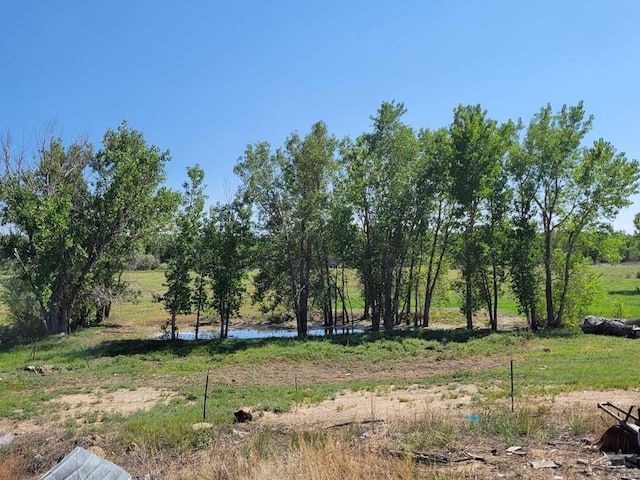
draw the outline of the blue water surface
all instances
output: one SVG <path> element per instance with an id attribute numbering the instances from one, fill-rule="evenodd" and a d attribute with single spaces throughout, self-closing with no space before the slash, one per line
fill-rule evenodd
<path id="1" fill-rule="evenodd" d="M 281 338 L 294 338 L 298 336 L 296 330 L 274 329 L 261 330 L 253 329 L 238 329 L 228 331 L 228 338 L 239 339 Z M 329 330 L 329 335 L 333 334 L 362 333 L 365 331 L 359 328 L 337 327 L 332 330 L 323 328 L 314 328 L 308 330 L 308 336 L 325 336 Z M 220 338 L 220 332 L 216 330 L 200 330 L 198 336 L 198 340 L 208 340 Z M 195 332 L 178 332 L 177 338 L 183 340 L 195 340 Z"/>

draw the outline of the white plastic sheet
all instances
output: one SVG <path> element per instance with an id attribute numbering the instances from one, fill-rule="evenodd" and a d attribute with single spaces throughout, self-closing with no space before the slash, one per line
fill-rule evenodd
<path id="1" fill-rule="evenodd" d="M 80 447 L 77 447 L 59 463 L 42 477 L 41 480 L 132 480 L 132 477 L 125 470 L 111 462 Z"/>

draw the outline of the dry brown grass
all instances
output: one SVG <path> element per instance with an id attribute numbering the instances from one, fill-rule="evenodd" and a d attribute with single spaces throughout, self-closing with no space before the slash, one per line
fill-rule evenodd
<path id="1" fill-rule="evenodd" d="M 190 467 L 174 465 L 166 473 L 167 478 L 183 480 L 194 479 L 292 480 L 379 479 L 390 479 L 405 480 L 424 478 L 425 470 L 408 461 L 374 451 L 367 451 L 348 443 L 342 435 L 310 435 L 300 434 L 287 446 L 275 446 L 268 452 L 264 451 L 264 440 L 258 432 L 243 449 L 237 445 L 223 443 L 202 453 Z M 426 478 L 444 478 L 434 475 Z"/>
<path id="2" fill-rule="evenodd" d="M 20 467 L 19 462 L 17 457 L 13 456 L 4 456 L 0 454 L 0 480 L 12 480 L 20 477 Z"/>

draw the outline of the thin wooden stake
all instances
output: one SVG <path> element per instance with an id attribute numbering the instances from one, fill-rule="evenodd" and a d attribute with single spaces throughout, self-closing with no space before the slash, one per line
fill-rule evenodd
<path id="1" fill-rule="evenodd" d="M 297 414 L 299 400 L 298 395 L 298 391 L 297 372 L 294 376 L 294 380 L 295 396 L 295 411 Z"/>
<path id="2" fill-rule="evenodd" d="M 203 422 L 207 421 L 206 420 L 206 413 L 207 399 L 208 391 L 209 379 L 210 369 L 208 369 L 207 372 L 205 387 L 204 395 L 203 416 Z"/>
<path id="3" fill-rule="evenodd" d="M 375 392 L 372 392 L 371 399 L 370 397 L 371 403 L 371 418 L 374 419 L 375 419 L 374 399 Z"/>
<path id="4" fill-rule="evenodd" d="M 512 414 L 514 411 L 514 376 L 513 363 L 513 359 L 511 356 L 510 363 L 510 369 L 511 389 L 511 406 Z"/>

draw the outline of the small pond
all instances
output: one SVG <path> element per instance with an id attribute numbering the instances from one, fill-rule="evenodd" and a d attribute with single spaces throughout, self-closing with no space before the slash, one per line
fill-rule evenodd
<path id="1" fill-rule="evenodd" d="M 241 339 L 281 338 L 293 338 L 297 336 L 296 330 L 274 329 L 261 330 L 255 329 L 237 329 L 228 331 L 228 338 Z M 312 328 L 308 330 L 308 336 L 322 336 L 334 334 L 363 333 L 365 329 L 348 327 L 337 327 L 332 330 L 323 328 Z M 215 330 L 201 330 L 198 336 L 200 340 L 207 340 L 219 338 L 219 331 Z M 177 338 L 183 340 L 195 340 L 195 332 L 178 332 Z"/>

